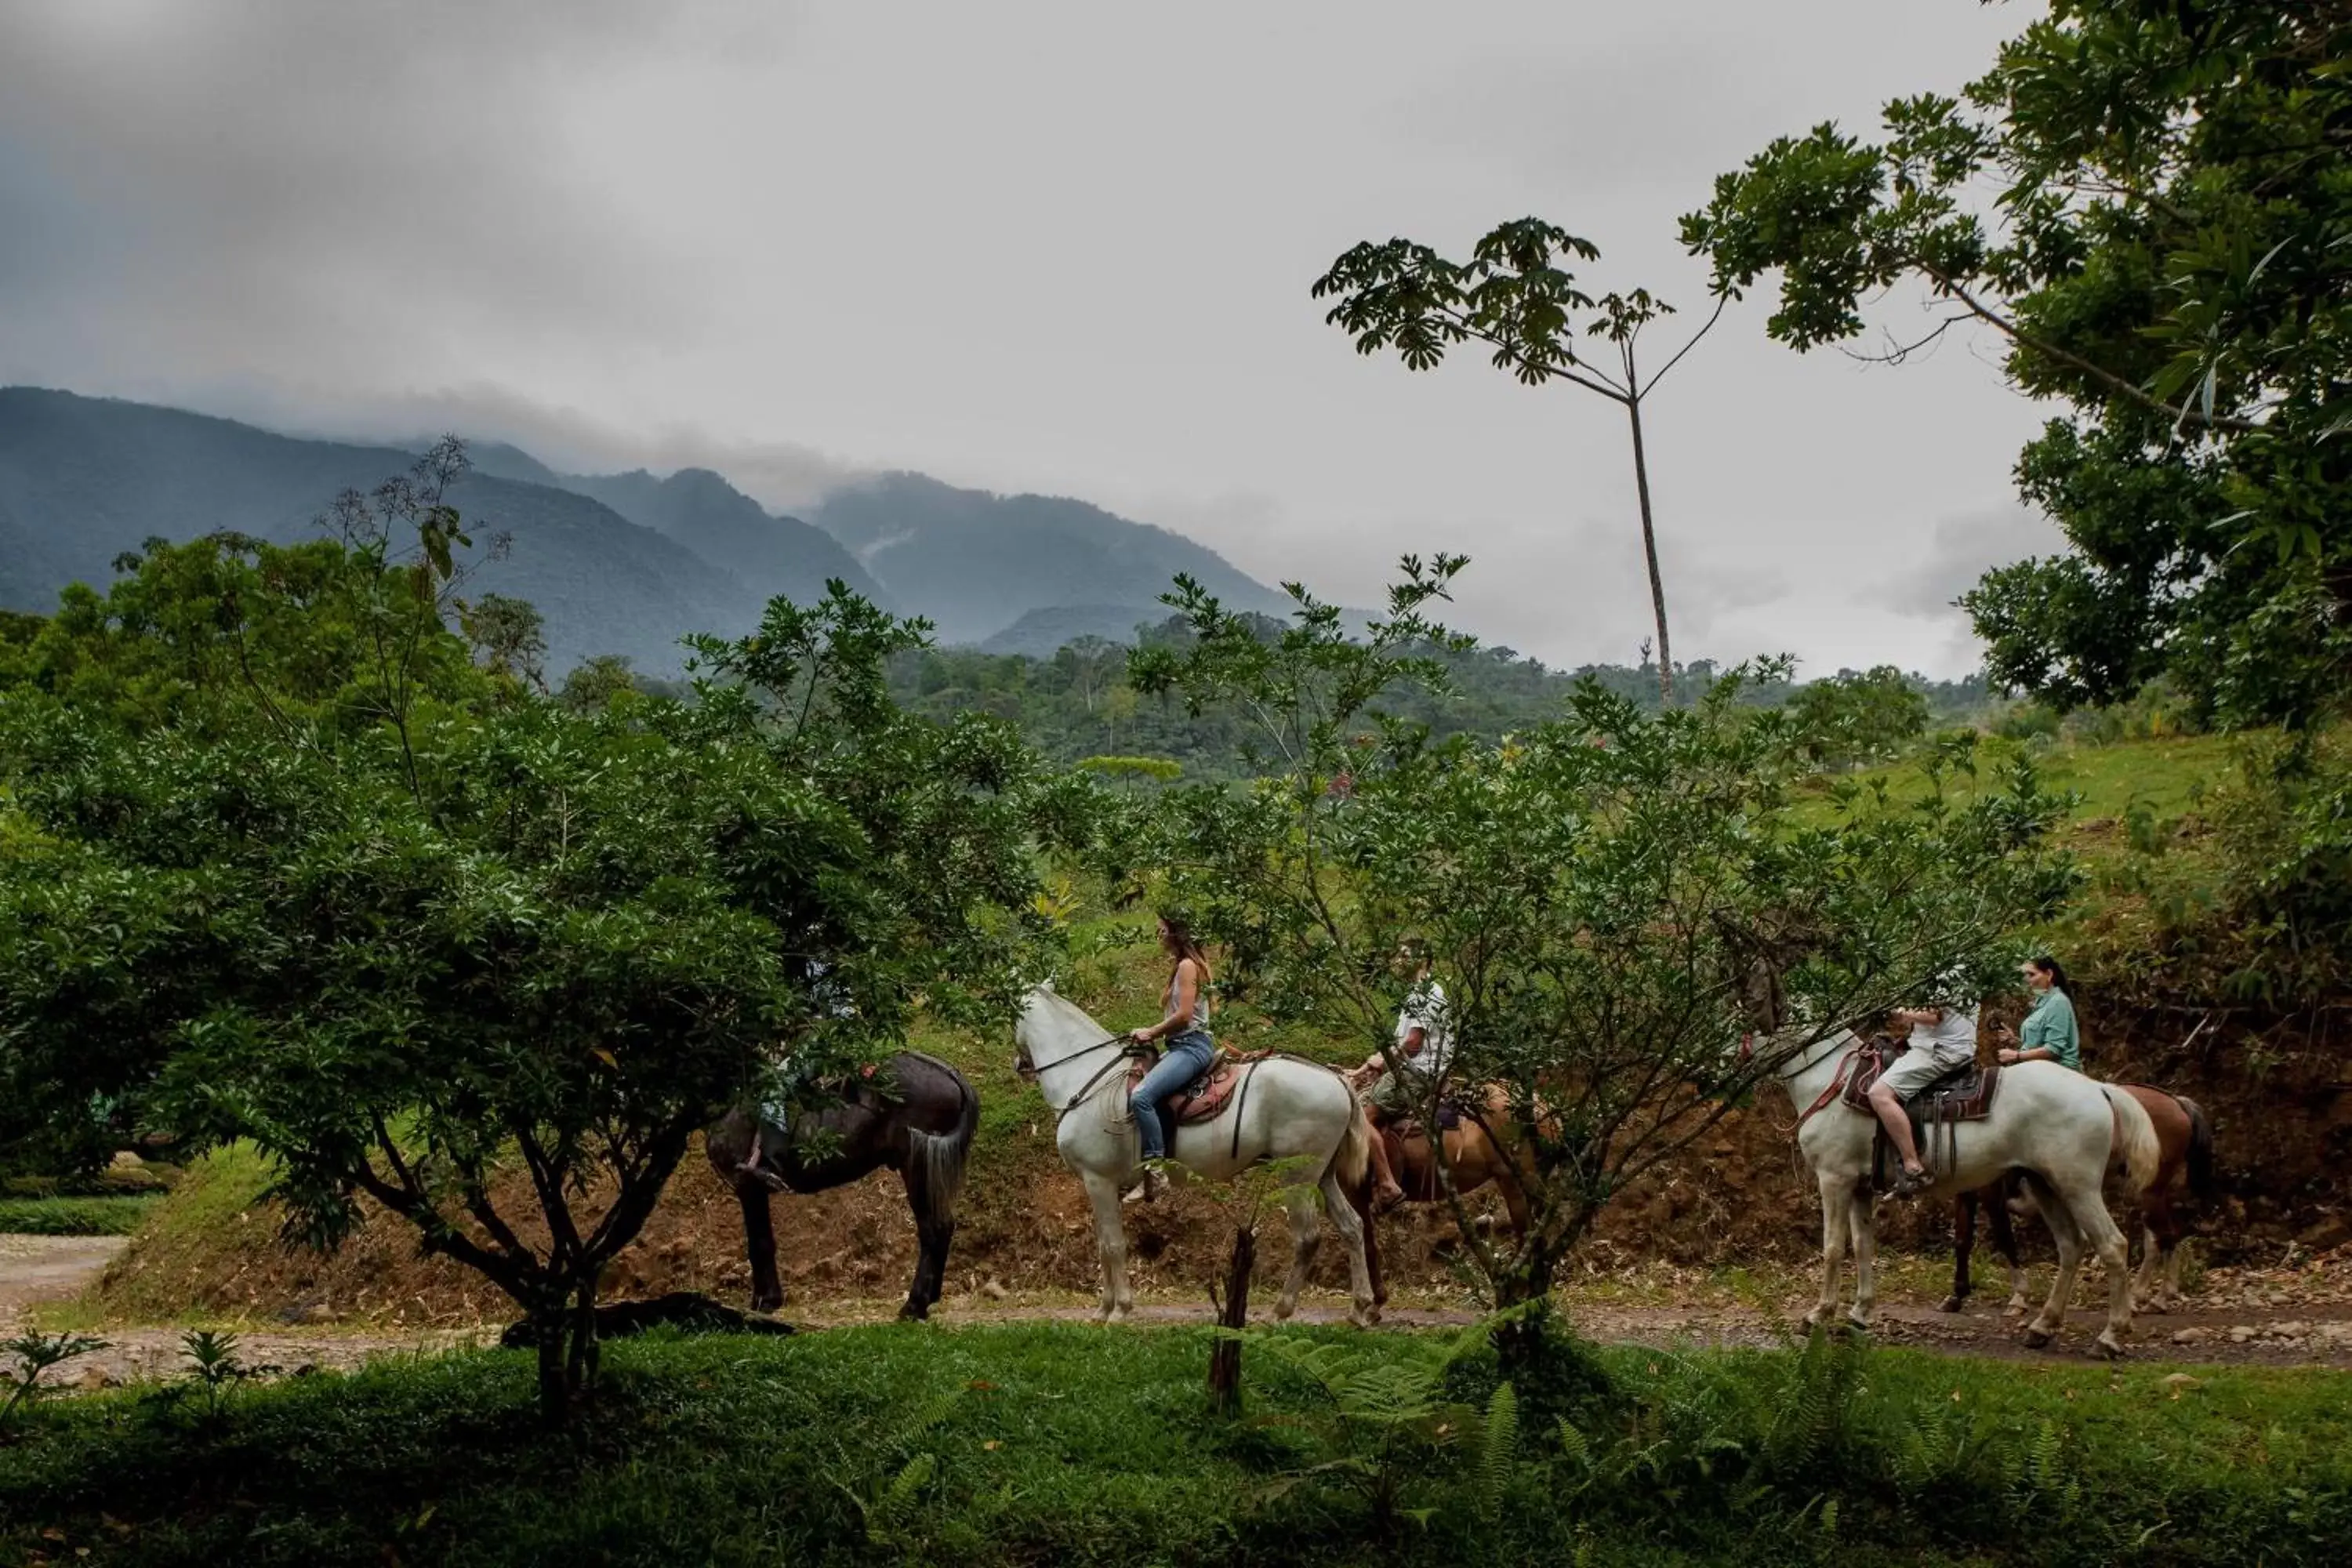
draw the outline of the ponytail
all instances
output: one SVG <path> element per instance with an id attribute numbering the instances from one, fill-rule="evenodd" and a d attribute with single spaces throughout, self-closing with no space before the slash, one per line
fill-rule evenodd
<path id="1" fill-rule="evenodd" d="M 2034 957 L 2030 961 L 2032 966 L 2052 976 L 2053 988 L 2073 999 L 2070 980 L 2063 965 L 2053 955 L 2042 954 Z"/>

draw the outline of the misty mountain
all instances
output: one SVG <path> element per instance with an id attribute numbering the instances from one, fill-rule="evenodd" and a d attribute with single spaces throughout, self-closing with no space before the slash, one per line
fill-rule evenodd
<path id="1" fill-rule="evenodd" d="M 178 541 L 228 528 L 286 542 L 311 536 L 338 492 L 369 489 L 412 466 L 415 454 L 394 447 L 292 438 L 226 420 L 161 407 L 28 388 L 0 388 L 0 607 L 46 612 L 68 582 L 109 583 L 114 558 L 156 536 Z M 451 495 L 478 546 L 468 593 L 497 592 L 530 600 L 545 618 L 551 668 L 559 670 L 597 653 L 620 653 L 655 675 L 675 672 L 684 660 L 677 640 L 689 631 L 741 632 L 755 623 L 767 592 L 661 533 L 577 492 L 476 471 Z M 482 559 L 491 538 L 509 537 L 505 559 Z"/>
<path id="2" fill-rule="evenodd" d="M 943 643 L 978 643 L 1006 631 L 1032 611 L 1084 606 L 1144 605 L 1135 620 L 1160 620 L 1168 612 L 1151 608 L 1180 571 L 1193 575 L 1231 607 L 1284 614 L 1288 602 L 1203 546 L 1166 530 L 1129 521 L 1080 500 L 1032 495 L 1003 496 L 950 486 L 920 475 L 897 472 L 835 491 L 810 512 L 810 521 L 844 544 L 903 610 L 932 619 Z M 1132 640 L 1132 620 L 1118 635 Z"/>
<path id="3" fill-rule="evenodd" d="M 1137 626 L 1166 618 L 1156 600 L 1180 571 L 1196 576 L 1234 607 L 1282 613 L 1286 602 L 1198 543 L 1073 500 L 961 489 L 916 474 L 891 474 L 829 495 L 807 521 L 772 515 L 710 469 L 570 476 L 501 441 L 469 444 L 473 468 L 452 497 L 479 547 L 507 535 L 504 558 L 478 561 L 467 589 L 529 598 L 545 617 L 552 672 L 600 653 L 622 653 L 650 675 L 674 675 L 684 662 L 677 639 L 691 632 L 741 633 L 776 593 L 811 603 L 832 577 L 887 608 L 931 619 L 940 640 L 1044 656 L 1081 635 L 1132 642 Z M 368 444 L 291 437 L 228 420 L 152 405 L 22 387 L 0 389 L 0 607 L 46 612 L 68 582 L 108 583 L 115 558 L 155 535 L 178 541 L 228 528 L 285 542 L 307 537 L 341 490 L 367 489 L 410 468 L 422 443 Z"/>
<path id="4" fill-rule="evenodd" d="M 1013 624 L 977 644 L 979 651 L 991 654 L 1017 654 L 1034 658 L 1048 658 L 1062 647 L 1086 636 L 1131 647 L 1138 642 L 1138 626 L 1164 623 L 1173 613 L 1167 605 L 1076 605 L 1055 606 L 1029 611 Z"/>
<path id="5" fill-rule="evenodd" d="M 562 476 L 551 481 L 599 500 L 630 521 L 656 530 L 772 595 L 781 593 L 803 605 L 823 598 L 828 579 L 841 579 L 854 592 L 887 609 L 896 604 L 849 552 L 827 533 L 795 518 L 771 514 L 713 470 L 688 468 L 661 479 L 642 469 L 608 476 Z"/>

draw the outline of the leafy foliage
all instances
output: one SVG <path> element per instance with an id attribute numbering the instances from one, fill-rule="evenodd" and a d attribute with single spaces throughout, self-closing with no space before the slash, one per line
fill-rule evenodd
<path id="1" fill-rule="evenodd" d="M 1021 958 L 1048 925 L 1035 910 L 1038 834 L 1085 805 L 1083 794 L 1048 788 L 1006 727 L 974 716 L 946 726 L 906 715 L 888 699 L 884 664 L 923 635 L 839 589 L 812 608 L 777 600 L 751 637 L 699 640 L 696 701 L 636 698 L 584 710 L 477 670 L 449 629 L 457 521 L 436 498 L 395 491 L 363 510 L 356 544 L 318 547 L 298 592 L 257 569 L 231 605 L 159 595 L 158 633 L 107 628 L 120 668 L 172 669 L 174 701 L 151 704 L 148 683 L 67 700 L 37 685 L 0 697 L 0 760 L 32 845 L 0 867 L 0 1070 L 36 1118 L 111 1098 L 199 1144 L 247 1138 L 278 1161 L 291 1225 L 302 1239 L 331 1245 L 352 1227 L 362 1194 L 414 1222 L 425 1246 L 481 1271 L 546 1327 L 541 1377 L 554 1415 L 593 1377 L 593 1300 L 603 1268 L 637 1232 L 695 1131 L 760 1089 L 798 1102 L 897 1045 L 918 995 L 941 1019 L 968 1022 L 1008 1012 Z M 348 651 L 349 678 L 293 690 L 266 665 L 175 657 L 249 644 L 260 626 Z M 509 1160 L 529 1171 L 537 1213 L 499 1214 L 489 1179 Z M 414 560 L 384 548 L 385 517 L 419 521 Z"/>
<path id="2" fill-rule="evenodd" d="M 1868 142 L 1829 125 L 1779 141 L 1717 184 L 1711 204 L 1684 220 L 1685 242 L 1713 260 L 1717 289 L 1735 294 L 1778 275 L 1771 334 L 1801 350 L 1850 340 L 1864 331 L 1864 302 L 1901 280 L 1922 282 L 1944 315 L 1922 341 L 1894 347 L 1895 360 L 1962 321 L 1996 331 L 2009 344 L 2008 374 L 2025 392 L 2074 404 L 2021 458 L 2021 488 L 2065 528 L 2074 554 L 2000 569 L 1968 598 L 2000 678 L 2066 704 L 2118 699 L 2162 671 L 2225 721 L 2307 722 L 2336 703 L 2351 658 L 2352 534 L 2344 524 L 2352 463 L 2339 437 L 2352 422 L 2341 251 L 2352 207 L 2346 166 L 2352 19 L 2341 8 L 2250 0 L 2057 0 L 1958 100 L 1927 94 L 1887 103 L 1882 141 Z"/>
<path id="3" fill-rule="evenodd" d="M 13 1369 L 0 1371 L 0 1384 L 6 1387 L 6 1398 L 0 1401 L 0 1436 L 6 1436 L 33 1401 L 47 1391 L 40 1385 L 44 1374 L 70 1360 L 105 1347 L 105 1342 L 93 1337 L 71 1332 L 50 1334 L 27 1330 L 0 1343 L 0 1354 L 6 1354 L 15 1363 Z"/>
<path id="4" fill-rule="evenodd" d="M 1472 1234 L 1471 1251 L 1504 1305 L 1542 1294 L 1558 1262 L 1622 1186 L 1704 1132 L 1770 1065 L 1734 1059 L 1759 970 L 1778 967 L 1790 1005 L 1818 1032 L 1951 985 L 1980 984 L 2007 967 L 2017 931 L 2053 911 L 2073 878 L 2041 843 L 2057 807 L 2023 762 L 1966 804 L 1940 787 L 1969 754 L 1929 761 L 1926 794 L 1907 800 L 1846 783 L 1832 791 L 1828 813 L 1796 811 L 1790 787 L 1805 767 L 1790 714 L 1741 706 L 1737 678 L 1718 682 L 1690 707 L 1655 715 L 1589 685 L 1573 695 L 1565 716 L 1492 744 L 1433 741 L 1418 727 L 1370 712 L 1372 697 L 1396 680 L 1442 681 L 1444 668 L 1415 649 L 1460 642 L 1423 616 L 1461 563 L 1407 562 L 1389 614 L 1356 643 L 1302 590 L 1294 626 L 1270 643 L 1194 587 L 1172 596 L 1194 624 L 1189 649 L 1138 656 L 1138 682 L 1250 714 L 1265 738 L 1266 775 L 1247 791 L 1171 790 L 1149 855 L 1171 899 L 1229 945 L 1227 981 L 1268 1012 L 1386 1053 L 1411 976 L 1391 960 L 1408 937 L 1426 945 L 1448 998 L 1455 1082 L 1502 1084 L 1524 1154 L 1532 1226 L 1519 1247 Z"/>

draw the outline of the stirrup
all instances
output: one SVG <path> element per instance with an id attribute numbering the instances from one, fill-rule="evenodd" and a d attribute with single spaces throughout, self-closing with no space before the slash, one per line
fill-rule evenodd
<path id="1" fill-rule="evenodd" d="M 1889 1195 L 1899 1199 L 1913 1197 L 1931 1187 L 1936 1180 L 1933 1170 L 1924 1169 L 1916 1173 L 1906 1170 L 1899 1171 L 1895 1180 L 1889 1189 Z"/>

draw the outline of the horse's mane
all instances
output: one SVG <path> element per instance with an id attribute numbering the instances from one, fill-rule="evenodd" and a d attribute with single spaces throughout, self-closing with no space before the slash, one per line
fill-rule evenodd
<path id="1" fill-rule="evenodd" d="M 1105 1033 L 1102 1026 L 1076 1004 L 1049 987 L 1042 985 L 1032 989 L 1029 994 L 1030 1003 L 1057 1013 L 1065 1022 L 1090 1030 L 1098 1035 Z"/>

